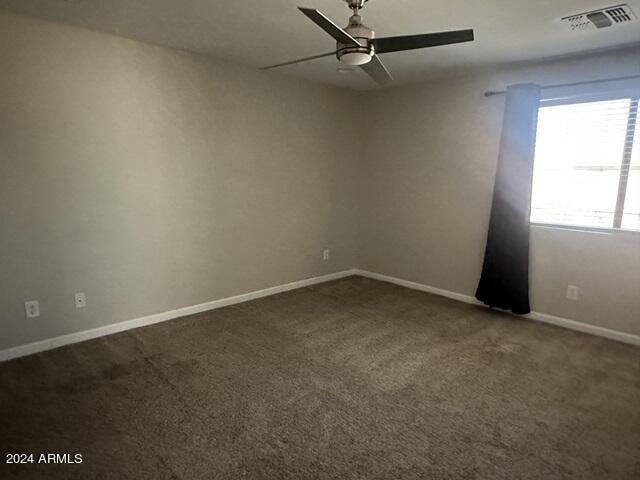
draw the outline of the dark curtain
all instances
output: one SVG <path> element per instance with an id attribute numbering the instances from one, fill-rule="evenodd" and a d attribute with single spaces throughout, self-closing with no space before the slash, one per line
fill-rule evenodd
<path id="1" fill-rule="evenodd" d="M 512 311 L 517 314 L 526 314 L 530 312 L 529 295 L 529 243 L 531 195 L 533 172 L 533 161 L 538 109 L 540 98 L 540 88 L 533 84 L 520 84 L 509 87 L 507 91 L 500 151 L 497 168 L 489 227 L 482 274 L 475 297 L 490 306 Z"/>

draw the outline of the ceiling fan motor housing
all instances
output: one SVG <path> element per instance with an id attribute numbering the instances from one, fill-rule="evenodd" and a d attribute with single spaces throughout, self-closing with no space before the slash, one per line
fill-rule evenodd
<path id="1" fill-rule="evenodd" d="M 348 26 L 343 29 L 356 40 L 361 46 L 357 47 L 351 44 L 345 44 L 338 42 L 336 54 L 339 61 L 345 64 L 354 66 L 363 65 L 370 62 L 375 52 L 371 40 L 375 39 L 375 32 L 363 24 L 359 15 L 353 15 Z"/>

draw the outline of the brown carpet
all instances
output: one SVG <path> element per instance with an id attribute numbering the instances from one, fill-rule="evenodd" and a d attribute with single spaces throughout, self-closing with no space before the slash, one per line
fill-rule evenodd
<path id="1" fill-rule="evenodd" d="M 373 280 L 351 277 L 0 364 L 0 441 L 2 456 L 1 479 L 64 479 L 521 479 L 640 480 L 640 349 L 610 341 L 525 320 Z M 4 465 L 6 452 L 82 453 L 82 465 Z"/>

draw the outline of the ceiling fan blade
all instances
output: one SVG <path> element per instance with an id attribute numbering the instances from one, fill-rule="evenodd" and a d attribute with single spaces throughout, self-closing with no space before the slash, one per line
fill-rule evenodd
<path id="1" fill-rule="evenodd" d="M 321 54 L 300 59 L 292 61 L 285 62 L 261 68 L 261 70 L 268 70 L 276 68 L 290 65 L 304 62 L 312 60 L 326 57 L 330 56 L 335 55 L 336 52 L 330 52 Z"/>
<path id="2" fill-rule="evenodd" d="M 474 31 L 471 29 L 464 30 L 424 34 L 381 38 L 377 38 L 372 41 L 375 48 L 376 53 L 385 53 L 425 48 L 465 42 L 469 42 L 474 40 Z"/>
<path id="3" fill-rule="evenodd" d="M 300 11 L 336 40 L 341 43 L 349 45 L 359 46 L 359 43 L 350 35 L 326 16 L 316 9 L 305 8 L 303 7 L 298 7 Z"/>
<path id="4" fill-rule="evenodd" d="M 385 66 L 377 55 L 373 55 L 373 56 L 370 62 L 366 64 L 360 66 L 374 81 L 380 85 L 384 85 L 388 84 L 394 80 L 391 75 Z"/>

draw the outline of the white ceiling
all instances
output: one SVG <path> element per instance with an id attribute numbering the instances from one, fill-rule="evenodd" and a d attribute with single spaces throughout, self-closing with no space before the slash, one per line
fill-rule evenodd
<path id="1" fill-rule="evenodd" d="M 143 41 L 227 58 L 246 65 L 259 67 L 330 51 L 335 47 L 333 40 L 298 11 L 297 6 L 316 7 L 341 25 L 346 25 L 350 12 L 343 0 L 25 0 L 0 0 L 1 9 L 115 34 Z M 475 67 L 538 59 L 640 43 L 640 22 L 591 32 L 572 32 L 559 21 L 560 17 L 618 4 L 619 0 L 370 0 L 362 13 L 365 23 L 375 30 L 378 37 L 470 28 L 475 28 L 476 42 L 415 51 L 382 55 L 398 84 L 444 76 L 453 72 Z M 337 59 L 328 58 L 283 68 L 279 72 L 346 87 L 362 89 L 375 87 L 361 71 L 339 73 Z M 626 0 L 639 17 L 640 0 Z"/>

